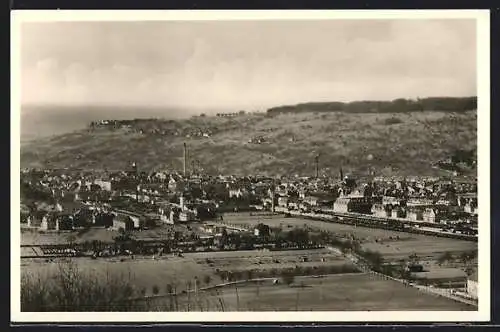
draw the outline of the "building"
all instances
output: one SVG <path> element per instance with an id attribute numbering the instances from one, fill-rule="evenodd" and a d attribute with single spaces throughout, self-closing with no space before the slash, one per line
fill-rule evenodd
<path id="1" fill-rule="evenodd" d="M 112 185 L 111 181 L 104 180 L 100 179 L 94 181 L 94 184 L 99 186 L 101 190 L 110 191 L 112 190 Z"/>
<path id="2" fill-rule="evenodd" d="M 287 207 L 288 205 L 289 198 L 287 197 L 280 196 L 282 197 L 278 197 L 278 206 L 283 207 Z"/>
<path id="3" fill-rule="evenodd" d="M 62 216 L 58 216 L 56 221 L 57 223 L 57 225 L 56 226 L 58 230 L 68 230 L 66 231 L 73 230 L 74 228 L 74 220 L 73 216 L 69 215 L 60 215 Z"/>
<path id="4" fill-rule="evenodd" d="M 134 229 L 134 223 L 129 216 L 128 216 L 121 214 L 116 216 L 113 220 L 113 229 L 117 230 L 122 229 L 126 231 L 129 231 Z"/>
<path id="5" fill-rule="evenodd" d="M 409 207 L 407 208 L 406 217 L 407 219 L 413 221 L 423 221 L 423 209 L 418 207 Z"/>
<path id="6" fill-rule="evenodd" d="M 337 198 L 334 203 L 333 208 L 335 212 L 352 212 L 357 213 L 370 214 L 372 207 L 372 203 L 369 197 L 357 196 L 345 196 Z"/>
<path id="7" fill-rule="evenodd" d="M 195 216 L 193 212 L 188 210 L 184 210 L 186 211 L 181 211 L 179 214 L 179 222 L 188 222 L 193 221 L 195 220 Z"/>
<path id="8" fill-rule="evenodd" d="M 465 193 L 463 194 L 458 194 L 457 197 L 457 203 L 459 206 L 463 206 L 467 204 L 468 203 L 475 203 L 477 206 L 477 193 Z"/>
<path id="9" fill-rule="evenodd" d="M 477 203 L 475 205 L 472 203 L 468 203 L 464 205 L 464 212 L 474 215 L 476 215 L 478 214 Z"/>
<path id="10" fill-rule="evenodd" d="M 425 198 L 417 197 L 412 197 L 408 199 L 406 205 L 409 207 L 428 207 L 433 205 L 434 204 L 433 200 Z"/>
<path id="11" fill-rule="evenodd" d="M 173 192 L 180 192 L 185 190 L 186 186 L 185 182 L 179 179 L 175 179 L 172 177 L 171 177 L 168 183 L 168 189 Z"/>
<path id="12" fill-rule="evenodd" d="M 58 222 L 57 217 L 55 214 L 51 213 L 46 213 L 42 218 L 40 226 L 40 230 L 48 231 L 49 230 L 58 230 Z"/>
<path id="13" fill-rule="evenodd" d="M 27 228 L 28 227 L 35 227 L 35 217 L 31 214 L 26 217 Z"/>
<path id="14" fill-rule="evenodd" d="M 391 210 L 391 218 L 406 218 L 406 211 L 404 208 L 397 206 Z"/>
<path id="15" fill-rule="evenodd" d="M 478 297 L 478 275 L 477 270 L 473 275 L 467 278 L 467 292 L 472 298 L 477 299 Z"/>
<path id="16" fill-rule="evenodd" d="M 391 210 L 390 206 L 386 205 L 385 206 L 381 204 L 373 204 L 372 209 L 371 208 L 372 215 L 379 217 L 390 217 L 391 215 Z"/>
<path id="17" fill-rule="evenodd" d="M 397 206 L 401 205 L 401 200 L 398 198 L 390 196 L 383 196 L 382 199 L 382 205 L 386 206 L 388 205 L 393 206 Z"/>
<path id="18" fill-rule="evenodd" d="M 132 221 L 134 225 L 133 227 L 137 229 L 140 228 L 144 227 L 146 219 L 143 215 L 135 213 L 130 211 L 124 210 L 116 210 L 115 213 L 117 215 L 121 215 L 129 217 Z"/>
<path id="19" fill-rule="evenodd" d="M 477 194 L 475 193 L 466 193 L 468 194 L 464 194 L 458 195 L 457 201 L 458 205 L 459 206 L 463 207 L 463 211 L 470 214 L 477 215 L 478 211 L 477 212 L 478 205 Z"/>
<path id="20" fill-rule="evenodd" d="M 306 197 L 302 200 L 306 203 L 313 207 L 322 206 L 326 207 L 327 206 L 331 206 L 335 203 L 335 198 L 332 194 L 328 193 L 318 192 L 314 192 L 316 193 L 311 193 L 305 196 Z"/>
<path id="21" fill-rule="evenodd" d="M 422 216 L 424 221 L 430 223 L 438 223 L 442 220 L 443 220 L 446 214 L 446 211 L 436 208 L 426 208 L 423 212 Z"/>
<path id="22" fill-rule="evenodd" d="M 288 202 L 288 206 L 289 210 L 299 210 L 299 204 L 298 202 L 294 200 L 295 201 L 290 201 Z"/>
<path id="23" fill-rule="evenodd" d="M 230 186 L 229 188 L 228 195 L 229 193 L 229 198 L 238 198 L 236 199 L 243 198 L 245 195 L 246 197 L 246 191 L 239 187 L 235 186 Z"/>

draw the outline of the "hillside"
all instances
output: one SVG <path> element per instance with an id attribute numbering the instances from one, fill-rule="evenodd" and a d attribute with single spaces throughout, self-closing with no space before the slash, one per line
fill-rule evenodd
<path id="1" fill-rule="evenodd" d="M 183 142 L 188 143 L 190 158 L 190 168 L 193 160 L 196 168 L 209 173 L 221 172 L 227 174 L 291 174 L 314 175 L 314 155 L 320 154 L 320 168 L 322 173 L 336 175 L 340 166 L 346 171 L 366 173 L 370 166 L 379 174 L 398 174 L 431 175 L 446 174 L 433 167 L 435 163 L 451 156 L 457 149 L 472 150 L 476 149 L 477 123 L 476 111 L 453 112 L 421 111 L 422 112 L 389 113 L 307 112 L 270 114 L 266 113 L 238 114 L 232 117 L 199 116 L 184 120 L 139 120 L 104 124 L 96 123 L 88 129 L 36 141 L 24 146 L 21 152 L 21 167 L 69 167 L 116 170 L 128 168 L 131 161 L 137 161 L 139 168 L 143 170 L 159 169 L 182 170 Z"/>

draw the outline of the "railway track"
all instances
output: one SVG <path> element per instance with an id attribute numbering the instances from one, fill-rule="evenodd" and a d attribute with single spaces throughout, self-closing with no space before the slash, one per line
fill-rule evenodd
<path id="1" fill-rule="evenodd" d="M 438 225 L 430 223 L 407 220 L 403 220 L 379 217 L 355 213 L 328 211 L 321 213 L 305 213 L 298 211 L 288 211 L 284 209 L 278 211 L 293 216 L 298 216 L 309 219 L 337 223 L 346 224 L 370 228 L 376 228 L 425 235 L 458 239 L 476 242 L 478 241 L 478 237 L 474 235 L 445 232 L 436 230 L 421 229 L 416 227 L 421 227 L 436 228 Z"/>

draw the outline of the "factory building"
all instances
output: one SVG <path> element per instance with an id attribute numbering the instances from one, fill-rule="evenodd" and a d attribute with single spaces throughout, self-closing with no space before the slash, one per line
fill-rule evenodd
<path id="1" fill-rule="evenodd" d="M 370 214 L 372 207 L 372 202 L 369 197 L 357 196 L 346 196 L 340 197 L 334 202 L 333 208 L 335 212 L 350 212 L 366 214 Z"/>

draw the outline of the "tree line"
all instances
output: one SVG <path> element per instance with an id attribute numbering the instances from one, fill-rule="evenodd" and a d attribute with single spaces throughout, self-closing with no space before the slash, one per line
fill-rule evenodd
<path id="1" fill-rule="evenodd" d="M 401 98 L 390 101 L 358 101 L 343 103 L 345 102 L 319 102 L 303 103 L 295 105 L 290 105 L 274 107 L 267 110 L 267 115 L 273 115 L 285 113 L 320 112 L 335 112 L 358 113 L 395 113 L 433 111 L 460 112 L 468 111 L 477 109 L 477 97 L 463 97 L 459 98 L 451 97 L 428 97 L 430 98 L 406 99 Z"/>

